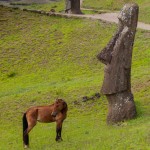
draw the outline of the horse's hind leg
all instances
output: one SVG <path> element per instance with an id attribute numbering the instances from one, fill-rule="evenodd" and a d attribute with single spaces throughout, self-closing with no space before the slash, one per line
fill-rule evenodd
<path id="1" fill-rule="evenodd" d="M 24 141 L 24 148 L 28 148 L 29 146 L 29 133 L 36 124 L 37 121 L 35 120 L 37 119 L 31 118 L 27 116 L 27 120 L 28 126 L 24 132 L 23 136 L 24 135 L 23 139 Z"/>

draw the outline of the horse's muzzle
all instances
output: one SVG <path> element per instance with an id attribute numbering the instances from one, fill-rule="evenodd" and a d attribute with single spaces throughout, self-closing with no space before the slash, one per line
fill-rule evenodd
<path id="1" fill-rule="evenodd" d="M 51 114 L 54 118 L 55 116 L 56 118 L 57 112 L 53 112 Z"/>

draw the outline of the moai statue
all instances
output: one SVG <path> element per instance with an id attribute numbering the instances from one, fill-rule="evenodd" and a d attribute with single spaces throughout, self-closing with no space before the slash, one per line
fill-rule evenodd
<path id="1" fill-rule="evenodd" d="M 101 92 L 106 95 L 109 104 L 108 109 L 107 123 L 110 124 L 119 122 L 125 120 L 134 118 L 136 115 L 136 109 L 133 95 L 131 91 L 131 73 L 132 53 L 133 47 L 136 30 L 137 25 L 139 8 L 137 4 L 133 3 L 129 4 L 126 4 L 121 11 L 118 17 L 119 21 L 118 25 L 119 23 L 118 29 L 116 33 L 112 38 L 108 44 L 97 56 L 97 57 L 101 62 L 105 64 L 104 77 L 104 79 L 102 87 Z"/>
<path id="2" fill-rule="evenodd" d="M 69 13 L 70 15 L 71 11 L 71 0 L 67 0 L 65 1 L 66 3 L 65 4 L 66 8 L 65 9 L 65 13 Z"/>
<path id="3" fill-rule="evenodd" d="M 66 6 L 65 13 L 68 13 L 71 14 L 69 13 L 74 14 L 82 14 L 81 10 L 80 9 L 80 0 L 66 0 Z"/>

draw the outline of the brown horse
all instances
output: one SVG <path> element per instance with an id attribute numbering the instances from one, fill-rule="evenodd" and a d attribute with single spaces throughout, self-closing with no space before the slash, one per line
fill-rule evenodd
<path id="1" fill-rule="evenodd" d="M 26 149 L 29 145 L 29 136 L 28 134 L 36 124 L 38 120 L 38 122 L 48 123 L 52 122 L 56 122 L 56 141 L 60 141 L 62 140 L 61 135 L 62 126 L 63 122 L 67 116 L 67 111 L 68 109 L 67 104 L 64 100 L 60 99 L 56 99 L 56 100 L 52 105 L 42 106 L 36 106 L 29 108 L 23 116 L 23 138 L 24 146 Z"/>

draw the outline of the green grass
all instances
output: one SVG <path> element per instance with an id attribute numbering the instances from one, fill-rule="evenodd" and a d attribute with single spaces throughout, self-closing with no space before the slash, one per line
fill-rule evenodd
<path id="1" fill-rule="evenodd" d="M 0 7 L 0 29 L 1 33 L 0 38 L 0 111 L 0 126 L 1 138 L 0 149 L 5 150 L 12 149 L 10 150 L 22 149 L 22 115 L 24 111 L 31 106 L 36 105 L 42 105 L 52 103 L 56 97 L 64 98 L 67 102 L 69 106 L 68 117 L 64 123 L 62 136 L 64 141 L 60 143 L 55 143 L 55 124 L 38 124 L 30 134 L 30 139 L 31 149 L 36 150 L 62 149 L 66 150 L 99 150 L 97 149 L 106 150 L 149 150 L 150 148 L 150 105 L 149 101 L 150 97 L 150 69 L 149 65 L 150 51 L 150 32 L 141 30 L 137 31 L 133 54 L 132 77 L 132 87 L 139 117 L 133 120 L 124 122 L 119 125 L 111 126 L 106 126 L 107 106 L 107 101 L 104 96 L 94 101 L 90 101 L 85 103 L 81 101 L 82 97 L 86 95 L 90 96 L 99 91 L 102 84 L 103 76 L 103 65 L 95 57 L 107 43 L 116 29 L 115 25 L 106 24 L 99 21 L 80 19 L 66 19 L 58 17 L 50 17 L 38 14 L 5 8 Z M 78 101 L 77 105 L 74 101 Z"/>
<path id="2" fill-rule="evenodd" d="M 25 8 L 32 9 L 40 10 L 49 11 L 52 9 L 53 9 L 57 12 L 64 12 L 65 8 L 65 0 L 58 0 L 60 1 L 56 1 L 45 4 L 32 4 L 28 6 L 24 6 Z"/>
<path id="3" fill-rule="evenodd" d="M 123 6 L 125 3 L 134 2 L 138 4 L 140 9 L 139 17 L 139 21 L 145 22 L 146 23 L 150 23 L 150 1 L 148 0 L 105 0 L 107 1 L 99 0 L 95 0 L 93 3 L 93 0 L 84 0 L 83 5 L 84 8 L 91 8 L 101 10 L 110 10 L 114 11 L 119 10 L 120 12 L 120 10 Z"/>

